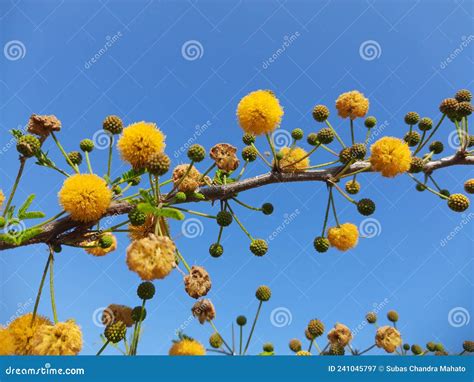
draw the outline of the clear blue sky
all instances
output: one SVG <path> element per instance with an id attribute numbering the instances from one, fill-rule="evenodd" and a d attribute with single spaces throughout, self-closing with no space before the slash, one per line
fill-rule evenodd
<path id="1" fill-rule="evenodd" d="M 64 125 L 60 137 L 68 150 L 77 149 L 79 140 L 95 135 L 105 115 L 119 114 L 127 124 L 143 120 L 156 122 L 167 136 L 167 150 L 175 165 L 185 162 L 186 156 L 173 154 L 196 133 L 196 125 L 209 124 L 195 141 L 209 148 L 217 142 L 229 142 L 242 147 L 234 110 L 241 97 L 254 89 L 273 89 L 286 109 L 282 129 L 302 128 L 308 133 L 321 128 L 311 117 L 312 106 L 321 102 L 331 107 L 333 125 L 348 139 L 348 122 L 335 118 L 334 101 L 340 93 L 357 88 L 370 98 L 370 113 L 386 124 L 382 134 L 404 136 L 403 114 L 413 110 L 437 120 L 439 102 L 461 88 L 472 88 L 473 50 L 472 3 L 468 1 L 231 1 L 121 1 L 1 1 L 1 47 L 13 40 L 21 41 L 20 56 L 0 56 L 0 146 L 0 189 L 9 190 L 17 170 L 17 152 L 11 147 L 8 130 L 25 124 L 32 113 L 57 115 Z M 193 239 L 181 236 L 182 222 L 171 223 L 179 247 L 190 263 L 206 266 L 214 284 L 209 296 L 217 308 L 216 325 L 230 338 L 230 324 L 240 313 L 252 318 L 258 304 L 253 295 L 258 284 L 270 285 L 274 297 L 265 304 L 250 353 L 258 353 L 264 341 L 273 341 L 277 354 L 288 354 L 288 339 L 302 337 L 307 320 L 318 316 L 329 327 L 339 321 L 355 329 L 375 304 L 381 304 L 381 321 L 390 308 L 400 311 L 402 337 L 409 343 L 443 342 L 449 351 L 458 351 L 473 329 L 473 320 L 458 327 L 449 324 L 450 311 L 472 316 L 473 223 L 462 224 L 462 216 L 449 210 L 443 201 L 432 194 L 415 192 L 414 183 L 406 175 L 389 181 L 371 173 L 360 177 L 363 187 L 361 195 L 376 200 L 379 235 L 361 241 L 356 249 L 345 254 L 332 250 L 325 254 L 316 254 L 311 243 L 320 232 L 325 201 L 325 187 L 319 183 L 276 185 L 241 193 L 241 200 L 257 206 L 268 200 L 275 204 L 275 214 L 268 216 L 235 207 L 245 224 L 256 237 L 266 238 L 278 231 L 265 258 L 257 258 L 249 253 L 247 239 L 234 223 L 224 234 L 225 254 L 219 259 L 210 258 L 207 249 L 217 236 L 217 225 L 204 220 L 201 235 Z M 138 305 L 135 289 L 140 279 L 125 266 L 126 236 L 121 236 L 119 249 L 105 258 L 93 258 L 79 249 L 65 249 L 56 259 L 56 284 L 59 319 L 75 318 L 84 330 L 84 354 L 94 354 L 99 349 L 101 329 L 94 324 L 93 312 L 111 303 Z M 166 354 L 176 329 L 185 324 L 187 334 L 207 343 L 211 328 L 188 319 L 193 300 L 186 295 L 178 272 L 156 283 L 157 295 L 151 302 L 139 351 L 145 354 Z M 4 324 L 23 303 L 31 309 L 47 254 L 45 246 L 33 246 L 0 253 L 0 322 Z M 29 162 L 16 199 L 21 200 L 34 191 L 38 196 L 34 206 L 51 215 L 59 211 L 56 195 L 63 178 Z M 461 192 L 464 180 L 474 175 L 471 168 L 453 168 L 435 173 L 439 184 L 453 192 Z M 364 219 L 340 197 L 337 201 L 341 220 L 360 224 Z M 374 327 L 362 329 L 354 339 L 354 347 L 364 348 L 373 342 Z M 280 328 L 271 324 L 273 310 L 291 313 L 291 321 Z M 94 166 L 101 175 L 105 171 L 105 151 L 96 150 L 92 155 Z M 199 42 L 197 56 L 182 54 L 182 46 L 192 40 Z M 47 287 L 39 311 L 51 317 Z M 446 123 L 436 136 L 446 141 L 453 127 Z M 460 225 L 464 227 L 444 247 L 439 243 Z M 65 165 L 50 140 L 45 145 L 60 164 Z M 248 176 L 266 171 L 261 163 L 250 166 Z M 317 153 L 312 163 L 329 161 L 327 154 Z M 128 168 L 115 157 L 116 174 Z M 360 141 L 365 131 L 357 120 L 357 133 Z M 361 48 L 369 40 L 376 52 Z M 110 47 L 100 54 L 108 40 Z"/>

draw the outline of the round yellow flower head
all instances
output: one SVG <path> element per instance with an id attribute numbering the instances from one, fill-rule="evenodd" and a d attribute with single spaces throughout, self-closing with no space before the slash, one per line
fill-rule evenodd
<path id="1" fill-rule="evenodd" d="M 165 147 L 165 135 L 157 128 L 156 124 L 144 122 L 142 121 L 128 126 L 123 131 L 123 133 L 117 144 L 118 149 L 121 153 L 122 159 L 130 163 L 134 169 L 141 169 L 145 168 L 151 155 L 157 152 L 163 152 Z"/>
<path id="2" fill-rule="evenodd" d="M 0 188 L 0 211 L 2 207 L 2 206 L 4 202 L 5 198 L 3 191 Z"/>
<path id="3" fill-rule="evenodd" d="M 358 117 L 363 117 L 367 114 L 369 106 L 369 99 L 365 98 L 363 94 L 358 91 L 352 91 L 341 94 L 336 101 L 336 107 L 338 111 L 339 116 L 343 118 L 347 118 L 348 117 L 353 120 Z"/>
<path id="4" fill-rule="evenodd" d="M 279 126 L 284 112 L 278 100 L 273 93 L 267 90 L 259 90 L 252 92 L 242 98 L 237 107 L 237 115 L 240 126 L 246 132 L 256 136 L 271 132 Z"/>
<path id="5" fill-rule="evenodd" d="M 14 355 L 15 353 L 15 346 L 14 339 L 10 331 L 6 328 L 0 327 L 0 356 L 9 355 Z"/>
<path id="6" fill-rule="evenodd" d="M 345 347 L 352 339 L 352 333 L 350 329 L 345 325 L 344 324 L 336 323 L 336 324 L 333 329 L 330 330 L 327 336 L 328 340 L 331 344 L 337 344 L 343 347 Z"/>
<path id="7" fill-rule="evenodd" d="M 202 177 L 201 173 L 193 166 L 188 173 L 189 164 L 181 164 L 176 167 L 173 171 L 172 177 L 174 185 L 178 185 L 178 190 L 187 193 L 191 193 L 195 191 L 200 185 L 204 184 L 204 180 L 201 179 Z M 185 177 L 186 172 L 188 172 Z"/>
<path id="8" fill-rule="evenodd" d="M 345 223 L 337 227 L 329 228 L 327 237 L 331 245 L 342 251 L 346 251 L 356 246 L 357 244 L 359 235 L 357 226 L 351 223 Z"/>
<path id="9" fill-rule="evenodd" d="M 31 340 L 31 355 L 76 355 L 81 351 L 83 342 L 82 339 L 82 333 L 79 326 L 72 320 L 69 320 L 65 322 L 60 322 L 52 326 L 42 325 L 36 332 Z"/>
<path id="10" fill-rule="evenodd" d="M 13 339 L 14 347 L 14 355 L 27 355 L 31 354 L 32 347 L 31 346 L 31 339 L 40 328 L 44 326 L 51 326 L 52 324 L 50 320 L 45 317 L 38 315 L 36 315 L 33 325 L 31 325 L 32 313 L 28 313 L 15 319 L 15 320 L 11 322 L 7 329 L 10 333 Z"/>
<path id="11" fill-rule="evenodd" d="M 296 356 L 311 356 L 311 353 L 309 351 L 301 350 L 297 352 L 296 351 Z"/>
<path id="12" fill-rule="evenodd" d="M 127 249 L 127 264 L 130 270 L 134 271 L 144 280 L 164 279 L 172 270 L 176 266 L 175 261 L 175 257 L 176 247 L 172 240 L 166 236 L 157 236 L 151 234 L 145 238 L 133 241 Z"/>
<path id="13" fill-rule="evenodd" d="M 391 137 L 384 137 L 375 142 L 371 147 L 371 153 L 370 162 L 374 170 L 380 172 L 385 177 L 393 177 L 399 174 L 407 172 L 410 168 L 412 157 L 410 150 L 407 144 L 399 138 Z"/>
<path id="14" fill-rule="evenodd" d="M 77 174 L 71 176 L 66 179 L 59 193 L 59 202 L 62 206 L 71 216 L 73 220 L 84 222 L 91 222 L 100 219 L 108 208 L 111 202 L 112 197 L 112 193 L 107 186 L 106 181 L 94 174 Z"/>
<path id="15" fill-rule="evenodd" d="M 304 158 L 308 153 L 303 149 L 299 147 L 290 148 L 288 147 L 284 147 L 279 151 L 282 156 L 279 162 L 282 172 L 300 172 L 309 167 L 310 162 L 308 157 Z"/>
<path id="16" fill-rule="evenodd" d="M 201 356 L 206 354 L 205 348 L 201 343 L 197 341 L 192 339 L 185 338 L 178 341 L 173 343 L 173 344 L 169 350 L 169 355 L 178 356 Z"/>
<path id="17" fill-rule="evenodd" d="M 382 348 L 389 353 L 393 353 L 397 347 L 401 345 L 402 341 L 401 336 L 397 329 L 390 326 L 384 326 L 377 329 L 375 340 L 377 347 Z"/>
<path id="18" fill-rule="evenodd" d="M 107 232 L 102 235 L 105 236 L 112 238 L 112 245 L 109 247 L 105 248 L 101 248 L 98 244 L 98 240 L 92 241 L 93 242 L 90 241 L 83 243 L 86 246 L 93 246 L 93 247 L 85 249 L 87 253 L 98 257 L 103 256 L 116 250 L 117 246 L 117 240 L 115 236 L 111 233 Z"/>

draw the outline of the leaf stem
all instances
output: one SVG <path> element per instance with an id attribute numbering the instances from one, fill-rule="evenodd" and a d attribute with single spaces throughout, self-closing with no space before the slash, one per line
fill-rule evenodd
<path id="1" fill-rule="evenodd" d="M 263 302 L 264 301 L 259 301 L 258 309 L 257 310 L 249 335 L 248 339 L 245 346 L 243 354 L 245 355 L 249 346 L 254 330 L 258 319 L 259 315 Z"/>

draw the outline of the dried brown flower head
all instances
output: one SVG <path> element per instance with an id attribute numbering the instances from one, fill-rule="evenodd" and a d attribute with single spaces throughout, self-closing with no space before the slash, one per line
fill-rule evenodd
<path id="1" fill-rule="evenodd" d="M 236 154 L 237 148 L 229 144 L 225 143 L 219 143 L 212 147 L 210 151 L 210 157 L 214 160 L 216 164 L 219 169 L 225 172 L 231 172 L 237 169 L 239 165 L 239 160 Z"/>
<path id="2" fill-rule="evenodd" d="M 184 278 L 185 289 L 189 296 L 196 299 L 206 295 L 211 288 L 212 284 L 208 273 L 203 267 L 197 266 L 193 266 L 188 274 Z"/>

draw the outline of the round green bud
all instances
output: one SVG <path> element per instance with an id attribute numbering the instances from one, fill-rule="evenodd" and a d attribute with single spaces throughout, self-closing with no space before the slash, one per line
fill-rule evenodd
<path id="1" fill-rule="evenodd" d="M 449 117 L 455 117 L 456 115 L 458 102 L 456 99 L 452 98 L 445 98 L 441 103 L 439 107 L 440 112 L 447 115 Z"/>
<path id="2" fill-rule="evenodd" d="M 374 202 L 370 199 L 366 198 L 360 200 L 357 204 L 357 209 L 360 214 L 364 216 L 368 216 L 373 214 L 375 212 L 376 206 Z"/>
<path id="3" fill-rule="evenodd" d="M 347 148 L 342 149 L 339 154 L 339 160 L 342 162 L 340 163 L 346 164 L 350 162 L 353 159 L 351 149 L 350 147 L 345 147 Z"/>
<path id="4" fill-rule="evenodd" d="M 128 182 L 133 186 L 136 186 L 140 184 L 141 180 L 141 178 L 142 177 L 139 176 L 135 177 Z"/>
<path id="5" fill-rule="evenodd" d="M 436 344 L 433 342 L 429 342 L 426 344 L 426 348 L 431 352 L 437 351 L 436 350 Z"/>
<path id="6" fill-rule="evenodd" d="M 411 131 L 413 132 L 408 132 L 404 137 L 405 142 L 411 147 L 415 146 L 419 143 L 421 138 L 420 134 L 416 131 Z"/>
<path id="7" fill-rule="evenodd" d="M 474 341 L 464 341 L 463 344 L 463 348 L 465 351 L 470 353 L 474 352 Z"/>
<path id="8" fill-rule="evenodd" d="M 366 152 L 366 148 L 365 144 L 359 143 L 358 143 L 351 146 L 350 150 L 352 158 L 359 160 L 363 160 L 365 158 Z"/>
<path id="9" fill-rule="evenodd" d="M 414 344 L 414 345 L 411 346 L 411 350 L 414 355 L 419 355 L 423 353 L 423 348 L 419 345 Z"/>
<path id="10" fill-rule="evenodd" d="M 75 165 L 80 165 L 82 162 L 83 158 L 81 153 L 77 151 L 73 151 L 67 154 L 67 155 L 70 162 Z"/>
<path id="11" fill-rule="evenodd" d="M 268 301 L 271 297 L 271 290 L 268 286 L 262 285 L 261 287 L 260 285 L 256 291 L 256 298 L 260 301 L 264 301 L 262 302 Z"/>
<path id="12" fill-rule="evenodd" d="M 423 184 L 417 183 L 416 187 L 415 187 L 417 191 L 422 192 L 426 190 L 427 186 Z"/>
<path id="13" fill-rule="evenodd" d="M 291 133 L 292 138 L 296 140 L 301 140 L 303 138 L 304 134 L 303 130 L 300 128 L 295 128 Z"/>
<path id="14" fill-rule="evenodd" d="M 136 306 L 136 307 L 132 309 L 131 317 L 134 322 L 138 322 L 141 318 L 141 321 L 144 321 L 147 315 L 147 311 L 146 308 L 142 308 L 142 306 Z M 143 311 L 143 315 L 142 313 Z"/>
<path id="15" fill-rule="evenodd" d="M 88 139 L 85 139 L 81 141 L 79 146 L 82 151 L 85 152 L 89 152 L 93 151 L 94 147 L 94 143 L 92 140 Z"/>
<path id="16" fill-rule="evenodd" d="M 370 312 L 366 314 L 366 321 L 371 324 L 375 324 L 377 320 L 377 316 L 375 312 Z"/>
<path id="17" fill-rule="evenodd" d="M 220 348 L 223 344 L 223 340 L 219 333 L 214 333 L 210 336 L 209 341 L 209 343 L 211 347 L 216 349 Z"/>
<path id="18" fill-rule="evenodd" d="M 126 335 L 126 330 L 127 328 L 125 323 L 119 320 L 118 320 L 105 327 L 104 334 L 105 338 L 110 342 L 115 343 L 117 343 L 124 339 Z"/>
<path id="19" fill-rule="evenodd" d="M 24 135 L 20 137 L 19 137 L 17 141 L 17 146 L 16 144 L 17 151 L 25 157 L 28 158 L 32 157 L 36 155 L 40 149 L 41 144 L 40 143 L 39 139 L 32 135 Z"/>
<path id="20" fill-rule="evenodd" d="M 142 212 L 137 209 L 133 209 L 133 210 L 129 212 L 128 217 L 130 221 L 131 225 L 136 226 L 140 226 L 144 224 L 146 220 L 146 215 Z"/>
<path id="21" fill-rule="evenodd" d="M 261 208 L 262 212 L 266 215 L 270 215 L 272 214 L 274 210 L 274 206 L 270 203 L 264 203 Z"/>
<path id="22" fill-rule="evenodd" d="M 256 239 L 251 242 L 250 247 L 250 251 L 255 255 L 259 257 L 264 256 L 268 250 L 268 245 L 265 240 L 261 239 Z"/>
<path id="23" fill-rule="evenodd" d="M 263 346 L 263 351 L 266 352 L 272 352 L 274 351 L 274 347 L 272 343 L 264 343 Z"/>
<path id="24" fill-rule="evenodd" d="M 349 180 L 351 181 L 346 182 L 345 186 L 345 190 L 350 194 L 357 194 L 360 190 L 360 185 L 357 181 L 353 180 Z"/>
<path id="25" fill-rule="evenodd" d="M 56 253 L 61 253 L 62 251 L 62 246 L 59 244 L 54 244 L 53 247 L 53 251 Z M 1 227 L 1 223 L 0 225 Z"/>
<path id="26" fill-rule="evenodd" d="M 213 243 L 209 248 L 209 252 L 212 257 L 217 258 L 221 256 L 223 254 L 224 250 L 223 246 L 219 243 Z"/>
<path id="27" fill-rule="evenodd" d="M 219 211 L 216 217 L 217 224 L 222 227 L 226 227 L 230 225 L 232 223 L 233 219 L 232 215 L 229 211 L 221 210 L 223 211 Z"/>
<path id="28" fill-rule="evenodd" d="M 442 142 L 438 141 L 433 141 L 429 146 L 429 150 L 433 152 L 435 154 L 439 154 L 443 152 L 444 148 L 444 146 Z"/>
<path id="29" fill-rule="evenodd" d="M 163 152 L 158 152 L 153 154 L 149 157 L 147 162 L 146 167 L 149 173 L 157 176 L 161 176 L 167 173 L 171 164 L 171 161 L 167 154 Z"/>
<path id="30" fill-rule="evenodd" d="M 243 135 L 242 140 L 245 145 L 250 145 L 255 142 L 255 136 L 247 133 Z"/>
<path id="31" fill-rule="evenodd" d="M 114 244 L 114 240 L 113 236 L 109 235 L 103 235 L 99 238 L 98 242 L 98 246 L 103 249 L 105 249 L 109 248 Z"/>
<path id="32" fill-rule="evenodd" d="M 375 127 L 375 126 L 377 123 L 377 121 L 375 117 L 374 116 L 370 116 L 365 119 L 364 124 L 368 129 Z"/>
<path id="33" fill-rule="evenodd" d="M 295 339 L 290 340 L 289 345 L 290 350 L 291 350 L 296 353 L 302 350 L 302 344 L 300 340 L 295 338 Z"/>
<path id="34" fill-rule="evenodd" d="M 328 118 L 330 113 L 328 108 L 324 105 L 316 105 L 313 109 L 312 114 L 314 119 L 318 122 L 323 122 Z"/>
<path id="35" fill-rule="evenodd" d="M 198 144 L 193 144 L 193 145 L 189 147 L 187 154 L 188 158 L 191 160 L 195 162 L 200 162 L 204 160 L 206 156 L 206 152 L 203 146 L 202 146 Z"/>
<path id="36" fill-rule="evenodd" d="M 421 119 L 418 125 L 419 129 L 422 131 L 427 131 L 431 129 L 433 125 L 433 120 L 427 117 L 425 117 Z"/>
<path id="37" fill-rule="evenodd" d="M 403 349 L 406 351 L 410 350 L 410 345 L 406 343 L 404 344 L 403 345 Z"/>
<path id="38" fill-rule="evenodd" d="M 464 184 L 464 189 L 467 193 L 472 194 L 474 194 L 474 178 L 470 178 L 472 179 L 468 179 Z"/>
<path id="39" fill-rule="evenodd" d="M 466 117 L 472 114 L 473 110 L 473 106 L 469 103 L 471 102 L 459 102 L 456 109 L 456 113 L 458 117 Z"/>
<path id="40" fill-rule="evenodd" d="M 122 192 L 122 188 L 117 184 L 112 187 L 112 192 L 116 195 L 120 195 Z"/>
<path id="41" fill-rule="evenodd" d="M 399 316 L 397 312 L 393 310 L 392 310 L 387 313 L 387 319 L 392 322 L 397 322 L 399 320 Z"/>
<path id="42" fill-rule="evenodd" d="M 459 194 L 453 194 L 449 196 L 448 201 L 448 207 L 452 210 L 458 212 L 462 212 L 469 208 L 470 203 L 469 198 L 462 194 L 457 193 Z"/>
<path id="43" fill-rule="evenodd" d="M 414 112 L 409 112 L 405 115 L 404 119 L 405 123 L 409 125 L 413 125 L 417 124 L 420 118 L 418 113 Z"/>
<path id="44" fill-rule="evenodd" d="M 245 316 L 241 315 L 237 317 L 236 321 L 237 325 L 241 326 L 245 326 L 247 322 L 247 318 Z"/>
<path id="45" fill-rule="evenodd" d="M 315 338 L 320 336 L 324 333 L 324 329 L 325 329 L 324 325 L 321 321 L 317 319 L 312 319 L 308 324 L 307 329 L 310 334 Z"/>
<path id="46" fill-rule="evenodd" d="M 316 133 L 310 133 L 307 137 L 307 143 L 312 146 L 315 146 L 319 144 L 318 138 L 318 134 Z"/>
<path id="47" fill-rule="evenodd" d="M 155 287 L 153 283 L 148 281 L 145 281 L 140 284 L 137 289 L 137 294 L 140 299 L 144 300 L 148 300 L 153 298 L 155 294 Z"/>
<path id="48" fill-rule="evenodd" d="M 422 158 L 416 157 L 412 157 L 412 158 L 409 170 L 410 173 L 419 173 L 424 170 L 425 163 Z"/>
<path id="49" fill-rule="evenodd" d="M 176 202 L 178 203 L 182 203 L 186 201 L 187 199 L 187 197 L 185 193 L 180 191 L 176 193 L 174 197 Z"/>
<path id="50" fill-rule="evenodd" d="M 247 146 L 242 149 L 242 154 L 241 152 L 242 157 L 245 161 L 252 162 L 256 160 L 258 155 L 257 152 L 257 150 L 252 146 Z"/>
<path id="51" fill-rule="evenodd" d="M 459 102 L 470 102 L 472 99 L 472 95 L 470 91 L 466 89 L 462 89 L 458 91 L 457 91 L 455 95 L 455 99 Z"/>
<path id="52" fill-rule="evenodd" d="M 123 123 L 121 119 L 118 116 L 114 115 L 109 115 L 104 119 L 103 124 L 103 129 L 114 135 L 120 134 L 123 130 Z"/>
<path id="53" fill-rule="evenodd" d="M 317 141 L 323 144 L 330 144 L 334 139 L 335 135 L 333 131 L 329 128 L 322 128 L 317 134 Z"/>
<path id="54" fill-rule="evenodd" d="M 317 252 L 322 253 L 326 252 L 330 247 L 330 244 L 328 239 L 324 237 L 316 237 L 313 243 L 315 248 Z"/>
<path id="55" fill-rule="evenodd" d="M 444 350 L 444 346 L 440 343 L 436 343 L 435 346 L 435 351 L 443 352 Z"/>

